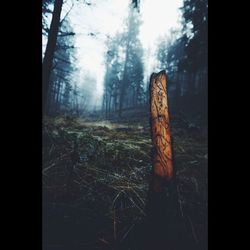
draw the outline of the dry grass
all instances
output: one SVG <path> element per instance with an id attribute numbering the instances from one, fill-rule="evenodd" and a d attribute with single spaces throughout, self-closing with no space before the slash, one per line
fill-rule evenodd
<path id="1" fill-rule="evenodd" d="M 135 227 L 143 221 L 146 215 L 145 208 L 151 168 L 151 141 L 149 127 L 146 121 L 139 124 L 116 124 L 106 121 L 85 121 L 81 119 L 73 119 L 62 117 L 52 118 L 46 118 L 44 122 L 43 165 L 43 189 L 46 221 L 45 226 L 48 244 L 54 244 L 53 240 L 57 243 L 56 239 L 48 240 L 52 230 L 51 221 L 56 217 L 65 226 L 64 220 L 69 220 L 71 227 L 80 229 L 76 225 L 81 224 L 81 230 L 90 225 L 87 229 L 78 236 L 74 236 L 78 245 L 87 244 L 87 249 L 110 249 L 114 241 L 124 243 Z M 179 201 L 183 215 L 189 219 L 197 241 L 203 240 L 204 236 L 205 219 L 207 202 L 207 150 L 206 139 L 201 133 L 191 132 L 177 119 L 172 122 L 172 133 L 174 140 L 175 163 L 178 182 Z M 65 234 L 61 233 L 59 238 Z M 60 210 L 62 214 L 60 218 Z"/>

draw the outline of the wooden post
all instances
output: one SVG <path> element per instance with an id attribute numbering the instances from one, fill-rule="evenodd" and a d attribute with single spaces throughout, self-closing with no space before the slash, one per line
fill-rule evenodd
<path id="1" fill-rule="evenodd" d="M 152 187 L 155 192 L 159 192 L 163 191 L 163 186 L 166 181 L 170 181 L 173 176 L 173 169 L 172 148 L 170 131 L 168 103 L 167 92 L 167 76 L 165 71 L 162 71 L 157 74 L 153 73 L 150 78 L 150 84 L 149 88 L 150 94 L 150 113 L 151 133 L 152 141 L 154 149 L 153 160 L 153 180 Z"/>

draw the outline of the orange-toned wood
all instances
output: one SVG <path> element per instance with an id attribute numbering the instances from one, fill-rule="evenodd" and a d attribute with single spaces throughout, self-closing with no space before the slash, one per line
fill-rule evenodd
<path id="1" fill-rule="evenodd" d="M 167 94 L 167 76 L 164 70 L 157 74 L 153 73 L 150 79 L 150 111 L 151 133 L 152 141 L 154 149 L 153 162 L 153 175 L 154 181 L 153 188 L 157 191 L 161 190 L 160 184 L 158 180 L 168 180 L 172 179 L 173 175 L 173 171 L 172 148 L 169 121 L 168 99 Z"/>

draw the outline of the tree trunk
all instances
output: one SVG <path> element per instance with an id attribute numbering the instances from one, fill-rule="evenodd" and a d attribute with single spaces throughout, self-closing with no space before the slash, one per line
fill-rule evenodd
<path id="1" fill-rule="evenodd" d="M 124 105 L 122 104 L 124 104 L 124 100 L 126 89 L 128 88 L 127 83 L 127 66 L 129 51 L 129 41 L 127 36 L 127 38 L 126 53 L 124 67 L 123 76 L 121 84 L 120 92 L 119 109 L 119 117 L 123 116 L 122 115 L 122 110 Z M 130 28 L 129 29 L 130 31 Z"/>
<path id="2" fill-rule="evenodd" d="M 44 57 L 43 62 L 43 80 L 42 85 L 43 83 L 43 108 L 45 109 L 47 100 L 48 96 L 49 85 L 49 81 L 51 73 L 53 61 L 54 51 L 55 51 L 58 32 L 59 28 L 61 11 L 62 10 L 63 0 L 56 0 L 54 6 L 53 15 L 52 19 L 48 36 L 48 40 Z"/>
<path id="3" fill-rule="evenodd" d="M 116 112 L 117 106 L 117 94 L 115 91 L 114 98 L 114 106 L 113 109 L 114 107 L 113 111 Z"/>
<path id="4" fill-rule="evenodd" d="M 125 85 L 126 83 L 127 85 L 126 80 L 123 79 L 122 83 L 123 85 L 122 84 L 120 93 L 119 108 L 119 117 L 123 116 L 122 115 L 122 110 L 124 105 L 122 104 L 124 104 L 125 90 Z"/>
<path id="5" fill-rule="evenodd" d="M 157 192 L 162 191 L 163 183 L 172 179 L 173 175 L 172 147 L 171 140 L 170 130 L 168 105 L 167 90 L 167 76 L 164 70 L 157 74 L 153 73 L 150 79 L 150 109 L 151 133 L 154 150 L 153 161 L 153 190 Z"/>
<path id="6" fill-rule="evenodd" d="M 106 89 L 105 103 L 105 108 L 106 120 L 108 116 L 108 96 L 107 91 Z"/>
<path id="7" fill-rule="evenodd" d="M 109 99 L 108 108 L 108 112 L 110 115 L 111 111 L 111 108 L 112 96 L 110 92 Z"/>
<path id="8" fill-rule="evenodd" d="M 59 99 L 61 88 L 61 81 L 57 81 L 59 82 L 56 84 L 58 84 L 57 88 L 56 99 L 56 112 L 57 114 L 58 110 L 60 110 L 60 106 Z"/>

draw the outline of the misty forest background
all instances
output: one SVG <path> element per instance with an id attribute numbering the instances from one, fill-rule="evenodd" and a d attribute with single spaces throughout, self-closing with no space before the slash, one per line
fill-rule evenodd
<path id="1" fill-rule="evenodd" d="M 86 73 L 83 77 L 79 77 L 79 66 L 75 41 L 78 34 L 71 23 L 70 15 L 75 4 L 80 4 L 85 8 L 94 8 L 96 1 L 71 1 L 55 0 L 42 0 L 42 33 L 45 43 L 43 43 L 43 201 L 43 249 L 147 249 L 141 247 L 140 234 L 141 228 L 147 217 L 146 209 L 148 186 L 151 174 L 151 140 L 149 118 L 149 78 L 153 71 L 166 70 L 168 75 L 168 91 L 171 131 L 173 139 L 179 208 L 181 212 L 181 223 L 185 229 L 182 237 L 189 239 L 193 249 L 207 249 L 207 217 L 207 93 L 207 13 L 208 5 L 206 0 L 184 0 L 181 9 L 181 29 L 172 29 L 168 36 L 159 36 L 155 55 L 157 62 L 155 68 L 147 69 L 147 53 L 144 49 L 139 38 L 140 28 L 142 23 L 140 6 L 143 1 L 130 0 L 127 16 L 123 26 L 115 36 L 105 35 L 104 74 L 102 92 L 98 96 L 95 75 Z M 86 35 L 99 40 L 99 34 L 90 30 Z M 67 4 L 69 8 L 62 14 L 63 6 Z M 164 22 L 161 27 L 164 31 Z"/>

